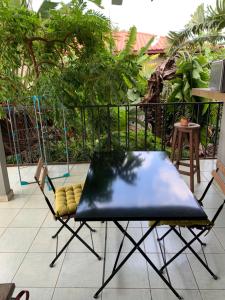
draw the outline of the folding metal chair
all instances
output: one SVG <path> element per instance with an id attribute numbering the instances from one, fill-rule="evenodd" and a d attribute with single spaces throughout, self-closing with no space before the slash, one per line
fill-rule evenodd
<path id="1" fill-rule="evenodd" d="M 207 220 L 208 221 L 204 223 L 192 220 L 194 221 L 178 221 L 174 220 L 173 222 L 165 222 L 161 221 L 159 225 L 169 225 L 169 229 L 163 236 L 159 237 L 156 228 L 156 231 L 163 260 L 164 264 L 160 270 L 161 272 L 166 269 L 167 274 L 169 277 L 167 268 L 169 264 L 173 262 L 180 254 L 188 248 L 195 256 L 205 268 L 213 277 L 215 280 L 218 278 L 211 270 L 208 265 L 203 246 L 207 245 L 201 241 L 200 238 L 204 233 L 208 234 L 211 229 L 212 229 L 214 225 L 216 220 L 221 212 L 223 208 L 225 203 L 225 198 L 217 210 L 211 221 Z M 225 195 L 225 167 L 219 159 L 217 162 L 217 168 L 212 173 L 212 177 L 201 197 L 198 201 L 203 207 L 203 201 L 206 195 L 214 180 L 215 180 Z M 165 247 L 164 240 L 166 236 L 168 236 L 170 232 L 174 232 L 181 240 L 184 243 L 184 247 L 179 251 L 170 259 L 166 262 Z M 195 242 L 196 240 L 200 243 L 204 257 L 205 262 L 196 252 L 191 245 Z M 185 227 L 190 231 L 193 236 L 193 238 L 189 241 L 186 240 L 181 233 L 181 227 Z M 198 233 L 194 233 L 194 229 L 198 229 L 199 231 Z M 161 245 L 161 241 L 163 241 L 163 246 Z"/>
<path id="2" fill-rule="evenodd" d="M 95 252 L 92 234 L 95 230 L 90 227 L 86 222 L 81 222 L 75 232 L 68 224 L 68 222 L 71 218 L 75 220 L 76 214 L 76 210 L 79 203 L 83 187 L 82 184 L 76 184 L 59 188 L 55 188 L 50 177 L 48 175 L 48 171 L 47 166 L 45 166 L 42 159 L 40 157 L 37 167 L 36 172 L 34 177 L 41 191 L 45 198 L 47 204 L 55 220 L 58 221 L 62 224 L 61 226 L 52 238 L 57 238 L 56 247 L 56 255 L 52 262 L 51 261 L 50 267 L 53 267 L 55 263 L 60 256 L 70 243 L 75 237 L 84 245 L 101 261 L 101 257 Z M 58 236 L 64 227 L 68 229 L 72 234 L 70 238 L 58 253 Z M 92 244 L 91 248 L 78 234 L 81 229 L 85 225 L 90 231 Z M 45 192 L 45 183 L 49 183 L 50 187 L 54 193 L 55 199 L 55 210 Z"/>

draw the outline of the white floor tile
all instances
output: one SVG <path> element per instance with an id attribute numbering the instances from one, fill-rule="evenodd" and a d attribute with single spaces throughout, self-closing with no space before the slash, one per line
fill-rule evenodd
<path id="1" fill-rule="evenodd" d="M 53 268 L 48 267 L 50 263 L 53 259 L 55 255 L 48 253 L 28 253 L 25 258 L 18 271 L 14 279 L 18 287 L 28 286 L 33 287 L 54 287 L 56 283 L 60 270 L 64 256 L 64 254 L 60 257 Z"/>
<path id="2" fill-rule="evenodd" d="M 51 237 L 56 233 L 57 229 L 55 228 L 40 228 L 40 229 L 31 246 L 29 250 L 29 252 L 51 252 L 55 253 L 56 249 L 56 238 L 54 239 Z M 60 233 L 58 237 L 58 250 L 60 250 L 65 244 L 70 237 L 71 235 L 69 231 L 68 233 L 68 230 L 64 228 Z"/>
<path id="3" fill-rule="evenodd" d="M 114 300 L 116 299 L 119 300 L 138 300 L 136 299 L 143 300 L 151 300 L 151 298 L 150 289 L 105 289 L 103 292 L 102 300 Z"/>
<path id="4" fill-rule="evenodd" d="M 215 228 L 213 229 L 215 233 L 215 234 L 219 240 L 225 250 L 225 228 Z"/>
<path id="5" fill-rule="evenodd" d="M 222 245 L 215 234 L 213 230 L 212 230 L 206 235 L 204 234 L 200 237 L 201 241 L 206 243 L 206 245 L 204 248 L 204 252 L 207 253 L 215 253 L 213 254 L 220 253 L 225 253 L 224 249 L 222 246 Z M 191 241 L 189 240 L 193 239 L 193 235 L 185 228 L 183 229 L 182 230 L 182 234 L 184 238 L 188 241 Z M 197 241 L 196 241 L 190 246 L 198 253 L 202 253 L 202 249 L 200 243 Z M 185 253 L 191 253 L 191 252 L 188 248 L 187 250 L 186 248 Z M 194 230 L 197 235 L 199 232 L 199 230 Z"/>
<path id="6" fill-rule="evenodd" d="M 77 176 L 71 176 L 66 179 L 64 183 L 64 185 L 79 184 L 83 184 L 85 182 L 86 176 L 87 175 L 81 175 Z"/>
<path id="7" fill-rule="evenodd" d="M 101 283 L 102 278 L 102 274 L 103 262 L 98 260 L 92 253 L 67 253 L 58 279 L 57 286 L 58 287 L 99 287 Z"/>
<path id="8" fill-rule="evenodd" d="M 96 230 L 96 232 L 92 233 L 93 238 L 94 246 L 95 251 L 99 253 L 104 251 L 105 232 L 104 228 L 95 228 Z M 68 247 L 67 252 L 90 252 L 87 248 L 87 247 L 83 245 L 81 241 L 80 241 L 76 238 L 75 237 Z M 90 234 L 90 230 L 86 227 L 84 226 L 78 233 L 81 238 L 88 244 L 92 247 L 91 237 Z"/>
<path id="9" fill-rule="evenodd" d="M 208 183 L 208 182 L 201 181 L 203 182 L 199 183 L 195 183 L 194 188 L 194 192 L 195 194 L 199 194 L 200 192 L 200 194 L 204 192 L 206 187 L 207 187 Z M 214 185 L 212 185 L 209 190 L 208 193 L 214 192 L 216 191 L 214 187 L 212 186 Z"/>
<path id="10" fill-rule="evenodd" d="M 37 234 L 38 228 L 7 228 L 0 238 L 0 252 L 27 252 L 31 244 L 34 239 L 36 234 Z"/>
<path id="11" fill-rule="evenodd" d="M 176 253 L 181 249 L 183 245 L 179 238 L 172 232 L 170 232 L 165 238 L 164 240 L 165 244 L 165 249 L 166 253 Z M 147 253 L 160 253 L 160 250 L 159 245 L 157 240 L 157 236 L 155 231 L 154 231 L 145 239 L 144 243 L 145 245 L 145 249 Z M 167 229 L 169 228 L 158 227 L 157 230 L 159 237 L 160 237 L 169 230 Z M 145 229 L 144 227 L 144 234 L 147 230 L 146 227 Z"/>
<path id="12" fill-rule="evenodd" d="M 40 227 L 47 215 L 48 211 L 47 209 L 22 209 L 10 224 L 9 227 Z"/>
<path id="13" fill-rule="evenodd" d="M 86 175 L 88 171 L 90 165 L 89 163 L 85 163 L 83 164 L 77 164 L 73 165 L 70 171 L 72 177 L 73 174 L 74 175 Z"/>
<path id="14" fill-rule="evenodd" d="M 36 189 L 37 188 L 36 183 L 26 185 L 22 186 L 20 185 L 22 184 L 18 183 L 13 185 L 13 190 L 16 195 L 18 194 L 19 195 L 29 195 L 33 194 L 33 193 Z"/>
<path id="15" fill-rule="evenodd" d="M 0 209 L 3 208 L 10 208 L 8 209 L 15 208 L 22 208 L 28 200 L 27 195 L 15 194 L 14 195 L 14 196 L 12 200 L 5 202 L 0 202 Z"/>
<path id="16" fill-rule="evenodd" d="M 56 228 L 62 227 L 61 226 L 62 224 L 58 221 L 55 220 L 51 212 L 51 211 L 48 210 L 48 212 L 44 221 L 41 225 L 41 227 Z M 68 223 L 69 226 L 73 228 L 75 225 L 75 223 L 73 219 L 71 219 Z"/>
<path id="17" fill-rule="evenodd" d="M 208 263 L 210 268 L 219 278 L 218 280 L 214 280 L 210 274 L 208 272 L 197 259 L 192 254 L 188 254 L 188 258 L 195 276 L 198 285 L 200 289 L 224 289 L 225 285 L 225 254 L 208 254 L 206 255 Z"/>
<path id="18" fill-rule="evenodd" d="M 27 201 L 25 205 L 24 204 L 24 208 L 38 208 L 42 209 L 43 208 L 48 209 L 48 206 L 45 199 L 43 195 L 32 195 L 27 197 Z"/>
<path id="19" fill-rule="evenodd" d="M 5 227 L 0 227 L 0 238 L 1 236 L 6 229 Z"/>
<path id="20" fill-rule="evenodd" d="M 201 182 L 208 182 L 211 178 L 212 177 L 211 172 L 200 172 L 200 176 Z"/>
<path id="21" fill-rule="evenodd" d="M 152 300 L 172 300 L 176 299 L 176 297 L 172 292 L 171 290 L 167 289 L 153 289 L 151 290 Z M 184 298 L 182 299 L 193 300 L 202 300 L 200 293 L 198 290 L 177 290 L 177 292 Z"/>
<path id="22" fill-rule="evenodd" d="M 168 269 L 172 284 L 174 288 L 179 289 L 196 289 L 198 288 L 196 284 L 195 279 L 185 254 L 182 254 L 174 260 L 168 267 Z M 149 270 L 150 282 L 151 288 L 167 288 L 166 284 L 163 282 L 156 272 L 154 272 L 152 268 L 149 266 Z M 149 254 L 149 257 L 158 268 L 159 268 L 163 265 L 162 263 L 162 259 L 160 254 Z M 167 261 L 172 256 L 171 254 L 167 254 Z M 163 275 L 166 275 L 165 271 Z"/>
<path id="23" fill-rule="evenodd" d="M 123 234 L 121 232 L 118 228 L 108 228 L 107 241 L 107 252 L 116 252 L 117 254 L 120 245 L 123 238 Z M 137 243 L 142 237 L 142 232 L 141 228 L 128 228 L 128 233 Z M 122 249 L 121 251 L 126 253 L 130 251 L 134 246 L 133 245 L 128 239 L 129 238 L 125 237 Z M 144 245 L 142 243 L 141 248 L 144 249 Z"/>
<path id="24" fill-rule="evenodd" d="M 89 300 L 93 299 L 93 296 L 97 289 L 93 289 L 87 288 L 83 289 L 79 288 L 56 288 L 54 292 L 53 299 L 54 300 L 75 300 L 73 299 L 80 300 Z"/>
<path id="25" fill-rule="evenodd" d="M 211 193 L 207 193 L 203 200 L 203 206 L 204 208 L 208 208 L 212 209 L 212 208 L 216 209 L 221 205 L 223 201 L 223 197 L 218 193 L 217 192 L 213 192 Z M 200 199 L 202 195 L 202 193 L 195 193 L 197 199 Z"/>
<path id="26" fill-rule="evenodd" d="M 149 283 L 148 276 L 147 267 L 145 259 L 140 255 L 142 254 L 134 253 L 123 266 L 110 282 L 107 287 L 114 288 L 149 288 Z M 116 257 L 116 254 L 112 253 L 107 253 L 106 266 L 106 274 L 105 278 L 108 278 L 112 271 Z M 125 253 L 122 253 L 119 262 L 127 255 Z"/>
<path id="27" fill-rule="evenodd" d="M 22 290 L 28 290 L 30 295 L 30 299 L 33 300 L 51 300 L 54 290 L 53 288 L 37 288 L 21 287 L 17 287 L 14 292 L 13 297 L 17 297 L 15 296 Z"/>
<path id="28" fill-rule="evenodd" d="M 212 177 L 212 171 L 214 168 L 210 171 L 204 171 L 200 173 L 204 176 L 204 178 L 207 180 L 205 181 L 210 181 Z"/>
<path id="29" fill-rule="evenodd" d="M 201 290 L 201 293 L 203 300 L 224 300 L 225 298 L 225 290 Z"/>
<path id="30" fill-rule="evenodd" d="M 14 276 L 22 261 L 25 255 L 25 253 L 0 253 L 0 281 L 1 283 L 6 282 L 10 282 L 12 281 Z"/>
<path id="31" fill-rule="evenodd" d="M 202 159 L 201 161 L 200 159 L 200 167 L 201 171 L 206 172 L 211 172 L 214 168 L 215 170 L 216 164 L 216 160 L 212 159 L 214 160 L 207 159 L 207 160 Z"/>
<path id="32" fill-rule="evenodd" d="M 225 227 L 225 209 L 223 209 L 220 213 L 215 222 L 214 228 L 218 227 Z M 206 213 L 210 221 L 211 220 L 212 220 L 217 210 L 218 209 L 213 209 L 205 208 L 204 210 Z"/>
<path id="33" fill-rule="evenodd" d="M 129 223 L 128 227 L 131 228 L 141 228 L 142 226 L 140 221 L 129 221 Z M 126 228 L 127 224 L 127 221 L 122 221 L 118 222 L 124 227 L 122 228 Z M 118 228 L 117 227 L 113 222 L 108 222 L 108 226 L 109 228 L 112 227 Z"/>
<path id="34" fill-rule="evenodd" d="M 7 208 L 2 208 L 1 210 L 0 208 L 0 227 L 7 227 L 12 221 L 18 213 L 21 210 L 12 208 L 9 209 Z"/>

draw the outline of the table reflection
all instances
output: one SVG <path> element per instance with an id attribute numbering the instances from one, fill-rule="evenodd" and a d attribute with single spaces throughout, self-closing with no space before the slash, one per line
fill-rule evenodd
<path id="1" fill-rule="evenodd" d="M 96 153 L 93 158 L 90 166 L 81 199 L 77 211 L 77 218 L 84 218 L 91 220 L 103 218 L 122 220 L 128 217 L 135 220 L 152 218 L 169 219 L 176 218 L 180 219 L 185 218 L 206 218 L 205 214 L 176 169 L 170 161 L 164 152 L 130 151 L 131 152 L 117 151 L 106 153 Z"/>

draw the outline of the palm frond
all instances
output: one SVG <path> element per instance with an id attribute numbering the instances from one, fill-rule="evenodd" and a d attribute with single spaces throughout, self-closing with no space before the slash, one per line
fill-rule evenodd
<path id="1" fill-rule="evenodd" d="M 178 32 L 172 32 L 174 31 L 169 32 L 168 38 L 170 46 L 169 50 L 169 54 L 174 54 L 177 50 L 181 49 L 185 46 L 190 46 L 196 43 L 203 43 L 204 41 L 208 41 L 214 43 L 224 41 L 224 36 L 220 33 L 225 27 L 225 0 L 216 0 L 216 7 L 208 6 L 205 12 L 204 8 L 204 4 L 200 5 L 192 16 L 191 21 L 186 25 L 184 29 Z"/>
<path id="2" fill-rule="evenodd" d="M 98 7 L 103 8 L 102 4 L 102 0 L 88 0 L 91 2 L 97 5 Z"/>
<path id="3" fill-rule="evenodd" d="M 126 41 L 125 47 L 124 48 L 121 52 L 119 56 L 121 57 L 119 58 L 126 57 L 128 55 L 130 55 L 132 53 L 133 47 L 136 41 L 137 31 L 136 27 L 134 26 L 132 26 L 129 30 L 128 37 Z"/>
<path id="4" fill-rule="evenodd" d="M 141 48 L 138 54 L 139 57 L 143 56 L 148 50 L 149 48 L 152 44 L 155 39 L 155 37 L 152 37 L 147 43 L 146 45 Z"/>
<path id="5" fill-rule="evenodd" d="M 196 45 L 202 46 L 204 42 L 208 42 L 214 45 L 222 43 L 225 41 L 225 35 L 222 33 L 208 33 L 210 34 L 205 33 L 205 34 L 198 36 L 197 35 L 192 37 L 192 38 L 187 40 L 182 43 L 176 45 L 175 47 L 171 48 L 170 49 L 170 54 L 173 55 L 178 51 L 189 48 L 196 47 Z"/>

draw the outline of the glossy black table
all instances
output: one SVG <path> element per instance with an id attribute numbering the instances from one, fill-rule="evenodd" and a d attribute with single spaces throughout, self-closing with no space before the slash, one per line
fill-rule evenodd
<path id="1" fill-rule="evenodd" d="M 136 249 L 144 256 L 146 260 L 178 298 L 182 298 L 180 296 L 167 280 L 160 272 L 140 247 L 141 244 L 157 225 L 162 220 L 206 220 L 207 216 L 181 177 L 177 170 L 170 161 L 164 152 L 131 152 L 118 151 L 107 153 L 98 153 L 94 154 L 89 169 L 81 198 L 76 214 L 76 221 L 113 221 L 122 233 L 132 242 L 134 246 L 121 263 L 117 266 L 120 249 L 112 273 L 93 297 L 97 298 L 98 295 L 134 252 Z M 128 234 L 126 229 L 122 227 L 119 221 L 132 221 L 140 221 L 151 220 L 155 221 L 154 225 L 150 227 L 141 239 L 137 242 Z"/>

